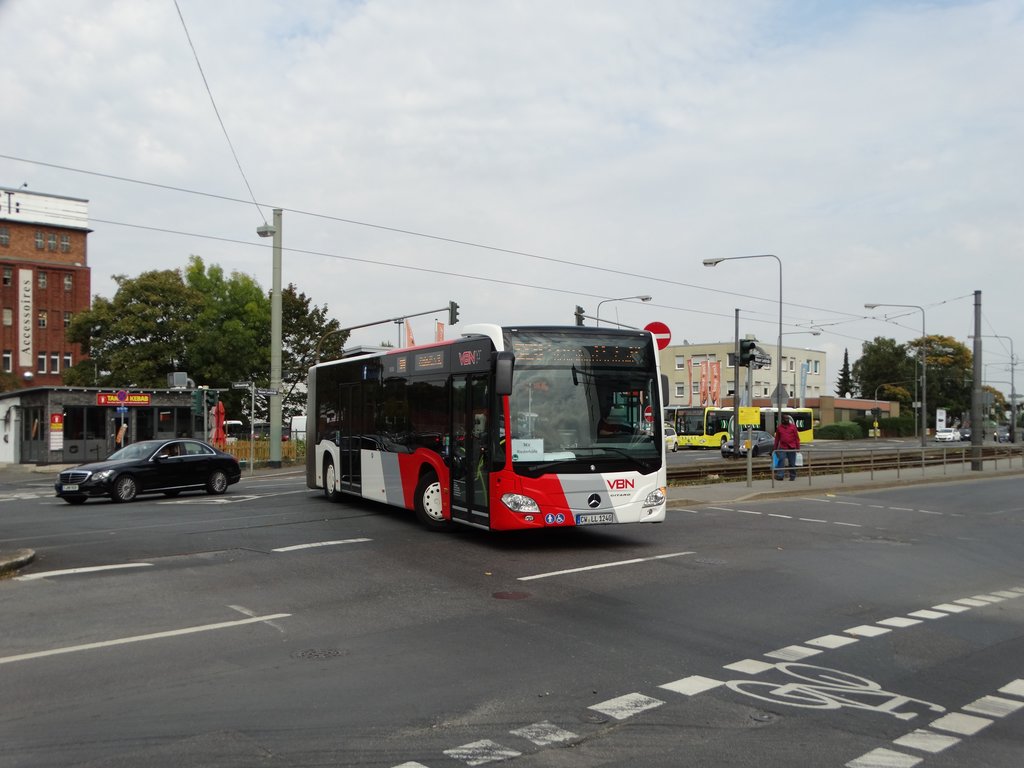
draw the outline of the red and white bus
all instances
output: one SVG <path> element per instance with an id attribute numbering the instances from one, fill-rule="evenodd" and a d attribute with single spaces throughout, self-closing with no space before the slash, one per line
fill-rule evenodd
<path id="1" fill-rule="evenodd" d="M 586 327 L 509 327 L 472 324 L 459 339 L 406 349 L 378 351 L 319 364 L 308 371 L 307 484 L 335 500 L 347 494 L 413 510 L 425 526 L 438 530 L 459 523 L 491 530 L 505 530 L 664 521 L 666 512 L 666 467 L 661 413 L 668 381 L 660 376 L 654 339 L 649 332 Z"/>

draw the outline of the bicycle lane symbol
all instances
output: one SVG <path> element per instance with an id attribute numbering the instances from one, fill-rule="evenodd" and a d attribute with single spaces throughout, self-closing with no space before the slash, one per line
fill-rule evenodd
<path id="1" fill-rule="evenodd" d="M 726 686 L 734 691 L 766 702 L 795 707 L 832 710 L 844 707 L 867 710 L 890 715 L 901 720 L 913 720 L 921 711 L 907 711 L 907 708 L 945 713 L 945 706 L 883 690 L 879 684 L 866 678 L 837 670 L 813 665 L 786 662 L 777 664 L 775 668 L 796 681 L 784 683 L 749 680 L 727 681 Z"/>

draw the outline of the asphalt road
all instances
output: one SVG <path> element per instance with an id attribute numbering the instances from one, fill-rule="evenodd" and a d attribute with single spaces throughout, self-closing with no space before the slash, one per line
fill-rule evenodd
<path id="1" fill-rule="evenodd" d="M 431 534 L 417 526 L 411 515 L 369 504 L 332 504 L 306 489 L 298 473 L 245 479 L 221 498 L 198 494 L 119 505 L 95 501 L 75 509 L 52 497 L 45 478 L 0 489 L 0 546 L 36 548 L 38 558 L 15 580 L 0 581 L 1 766 L 370 766 L 426 768 L 503 764 L 516 768 L 622 766 L 1018 766 L 1024 750 L 1024 497 L 1018 477 L 671 510 L 664 525 L 599 528 L 544 535 Z"/>

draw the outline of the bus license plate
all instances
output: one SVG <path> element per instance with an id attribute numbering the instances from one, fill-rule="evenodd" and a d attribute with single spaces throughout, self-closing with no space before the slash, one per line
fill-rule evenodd
<path id="1" fill-rule="evenodd" d="M 601 524 L 615 523 L 615 517 L 613 513 L 592 513 L 588 514 L 578 514 L 576 517 L 576 525 Z"/>
<path id="2" fill-rule="evenodd" d="M 69 491 L 78 491 L 79 489 L 78 484 L 62 484 L 62 490 L 66 492 Z"/>

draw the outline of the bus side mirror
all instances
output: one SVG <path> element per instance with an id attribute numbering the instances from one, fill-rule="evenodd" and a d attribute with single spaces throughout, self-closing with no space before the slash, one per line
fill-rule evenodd
<path id="1" fill-rule="evenodd" d="M 514 361 L 514 355 L 510 352 L 502 351 L 497 353 L 495 368 L 495 381 L 496 395 L 501 396 L 510 395 L 512 392 L 512 385 Z"/>

